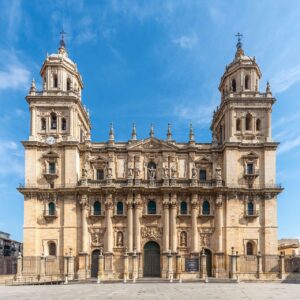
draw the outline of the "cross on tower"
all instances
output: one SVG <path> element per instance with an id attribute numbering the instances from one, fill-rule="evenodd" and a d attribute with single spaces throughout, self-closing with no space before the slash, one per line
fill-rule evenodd
<path id="1" fill-rule="evenodd" d="M 236 45 L 237 49 L 241 49 L 242 47 L 241 38 L 244 36 L 242 34 L 238 32 L 235 36 L 238 38 L 238 41 Z"/>
<path id="2" fill-rule="evenodd" d="M 66 33 L 62 28 L 62 31 L 60 33 L 61 37 L 60 41 L 60 45 L 61 47 L 65 47 L 66 45 L 65 44 L 64 37 Z"/>

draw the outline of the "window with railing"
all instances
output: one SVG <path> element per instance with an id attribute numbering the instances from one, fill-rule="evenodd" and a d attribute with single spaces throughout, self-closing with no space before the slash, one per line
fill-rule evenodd
<path id="1" fill-rule="evenodd" d="M 123 215 L 123 203 L 119 201 L 117 204 L 117 215 Z"/>
<path id="2" fill-rule="evenodd" d="M 205 215 L 210 215 L 210 203 L 208 201 L 204 201 L 202 205 L 202 214 Z"/>
<path id="3" fill-rule="evenodd" d="M 49 174 L 56 174 L 56 166 L 55 162 L 49 162 Z"/>
<path id="4" fill-rule="evenodd" d="M 187 213 L 187 203 L 184 201 L 183 200 L 180 204 L 180 214 L 182 215 L 186 215 Z"/>
<path id="5" fill-rule="evenodd" d="M 104 170 L 102 169 L 97 169 L 96 172 L 96 179 L 99 180 L 103 180 L 104 178 Z"/>
<path id="6" fill-rule="evenodd" d="M 253 216 L 254 214 L 254 206 L 253 202 L 248 202 L 247 207 L 247 215 L 249 216 Z"/>
<path id="7" fill-rule="evenodd" d="M 101 215 L 101 203 L 99 201 L 95 201 L 93 205 L 93 215 L 97 216 L 100 215 Z"/>
<path id="8" fill-rule="evenodd" d="M 151 199 L 148 203 L 147 210 L 148 214 L 156 214 L 156 202 L 152 200 Z"/>
<path id="9" fill-rule="evenodd" d="M 51 216 L 55 216 L 56 212 L 55 204 L 54 202 L 50 202 L 49 204 L 48 202 L 48 215 Z"/>
<path id="10" fill-rule="evenodd" d="M 247 163 L 247 166 L 246 171 L 248 175 L 250 175 L 254 174 L 254 167 L 253 163 Z"/>
<path id="11" fill-rule="evenodd" d="M 200 169 L 199 174 L 199 180 L 202 181 L 202 182 L 207 180 L 207 174 L 205 169 Z"/>

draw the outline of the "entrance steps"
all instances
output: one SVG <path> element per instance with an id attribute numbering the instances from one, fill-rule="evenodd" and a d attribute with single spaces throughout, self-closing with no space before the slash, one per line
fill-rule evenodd
<path id="1" fill-rule="evenodd" d="M 207 280 L 208 283 L 238 283 L 238 280 L 236 279 L 224 278 L 220 278 L 208 277 Z"/>
<path id="2" fill-rule="evenodd" d="M 165 278 L 155 277 L 141 277 L 143 278 L 138 278 L 136 281 L 136 283 L 170 283 L 170 281 L 169 280 Z M 177 279 L 173 279 L 174 284 L 175 283 L 179 282 L 179 280 Z"/>

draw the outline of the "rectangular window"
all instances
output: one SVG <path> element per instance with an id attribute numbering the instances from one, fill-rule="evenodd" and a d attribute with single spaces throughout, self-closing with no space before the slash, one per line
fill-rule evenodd
<path id="1" fill-rule="evenodd" d="M 55 162 L 50 162 L 49 165 L 49 173 L 51 174 L 55 174 L 56 172 L 56 167 Z"/>
<path id="2" fill-rule="evenodd" d="M 247 174 L 251 174 L 249 175 L 254 174 L 254 172 L 253 163 L 247 163 Z"/>
<path id="3" fill-rule="evenodd" d="M 96 172 L 96 179 L 99 180 L 104 180 L 104 170 L 102 169 L 97 169 Z"/>
<path id="4" fill-rule="evenodd" d="M 207 179 L 206 174 L 206 170 L 200 170 L 199 177 L 200 181 L 206 181 Z"/>

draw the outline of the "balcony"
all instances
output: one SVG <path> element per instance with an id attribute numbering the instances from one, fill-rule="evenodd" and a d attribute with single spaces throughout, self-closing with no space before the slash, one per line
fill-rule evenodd
<path id="1" fill-rule="evenodd" d="M 209 218 L 214 218 L 214 213 L 211 211 L 200 211 L 199 217 L 205 219 L 203 218 L 211 219 Z"/>
<path id="2" fill-rule="evenodd" d="M 105 216 L 105 211 L 93 210 L 93 209 L 89 211 L 89 217 L 92 218 L 104 218 Z"/>
<path id="3" fill-rule="evenodd" d="M 44 210 L 43 213 L 43 215 L 45 219 L 50 219 L 48 220 L 54 219 L 58 217 L 57 212 L 56 210 Z"/>
<path id="4" fill-rule="evenodd" d="M 48 182 L 52 182 L 54 179 L 58 178 L 58 174 L 56 170 L 48 169 L 50 170 L 46 170 L 43 174 L 46 179 Z"/>
<path id="5" fill-rule="evenodd" d="M 245 212 L 245 216 L 244 217 L 248 219 L 253 219 L 258 217 L 259 215 L 259 211 L 257 210 L 248 210 Z"/>

